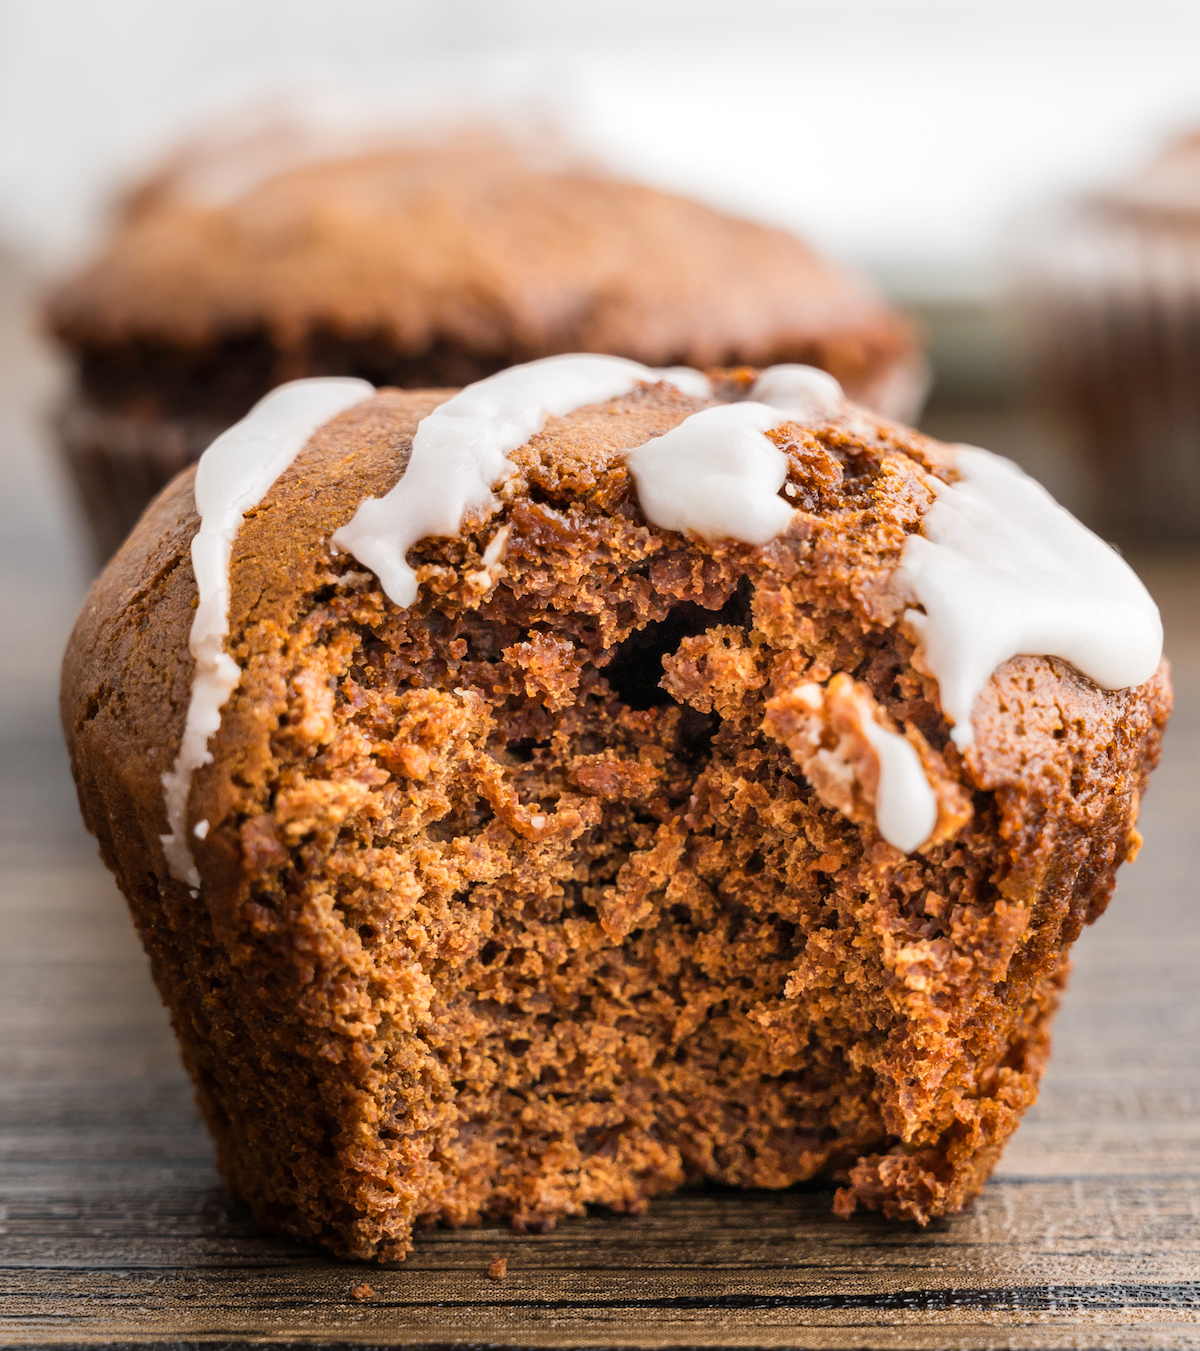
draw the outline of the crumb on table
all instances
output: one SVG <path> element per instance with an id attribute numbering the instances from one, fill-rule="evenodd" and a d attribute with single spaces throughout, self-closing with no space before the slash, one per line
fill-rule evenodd
<path id="1" fill-rule="evenodd" d="M 487 1275 L 490 1279 L 497 1280 L 505 1278 L 507 1274 L 507 1258 L 494 1256 L 489 1263 Z"/>
<path id="2" fill-rule="evenodd" d="M 353 1299 L 357 1301 L 364 1301 L 376 1298 L 376 1293 L 372 1286 L 368 1283 L 359 1283 L 351 1287 L 350 1294 Z"/>

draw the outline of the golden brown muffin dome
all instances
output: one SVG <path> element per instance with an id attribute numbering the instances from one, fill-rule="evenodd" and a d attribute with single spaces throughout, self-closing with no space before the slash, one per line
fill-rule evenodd
<path id="1" fill-rule="evenodd" d="M 380 143 L 326 151 L 280 133 L 193 144 L 130 194 L 97 258 L 48 296 L 45 319 L 77 365 L 77 386 L 59 416 L 60 441 L 103 560 L 114 551 L 153 494 L 274 385 L 298 377 L 350 374 L 383 385 L 413 388 L 463 385 L 518 362 L 572 350 L 611 353 L 663 367 L 806 362 L 830 371 L 856 400 L 893 417 L 915 417 L 928 380 L 913 324 L 881 300 L 864 280 L 823 260 L 792 235 L 719 213 L 699 203 L 580 167 L 513 142 L 467 134 L 434 142 Z"/>
<path id="2" fill-rule="evenodd" d="M 893 366 L 917 356 L 912 329 L 858 278 L 818 258 L 797 238 L 648 187 L 579 170 L 540 168 L 513 146 L 400 146 L 284 167 L 216 200 L 189 188 L 196 174 L 166 172 L 133 195 L 99 258 L 52 294 L 47 309 L 52 330 L 97 366 L 138 345 L 160 345 L 197 360 L 228 342 L 262 341 L 275 352 L 272 378 L 347 373 L 409 386 L 419 377 L 478 376 L 528 358 L 569 351 L 609 352 L 656 365 L 708 366 L 803 361 L 828 369 L 858 400 L 887 407 Z"/>

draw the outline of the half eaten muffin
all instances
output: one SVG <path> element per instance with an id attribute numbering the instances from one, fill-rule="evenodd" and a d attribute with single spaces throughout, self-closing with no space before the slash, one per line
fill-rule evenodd
<path id="1" fill-rule="evenodd" d="M 1038 1087 L 1071 942 L 1107 906 L 1118 864 L 1137 850 L 1136 814 L 1171 703 L 1156 609 L 1127 566 L 1005 460 L 941 444 L 845 403 L 830 377 L 796 366 L 704 376 L 586 355 L 533 362 L 459 392 L 373 390 L 356 380 L 302 381 L 276 391 L 160 496 L 92 590 L 66 655 L 62 709 L 85 818 L 129 900 L 216 1141 L 223 1177 L 265 1225 L 355 1258 L 402 1259 L 419 1225 L 508 1215 L 516 1227 L 545 1226 L 594 1202 L 627 1212 L 691 1179 L 775 1188 L 818 1176 L 839 1180 L 838 1212 L 862 1205 L 921 1222 L 959 1209 L 977 1193 Z"/>

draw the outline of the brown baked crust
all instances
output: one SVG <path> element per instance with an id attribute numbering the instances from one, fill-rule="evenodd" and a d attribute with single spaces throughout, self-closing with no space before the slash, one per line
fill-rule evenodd
<path id="1" fill-rule="evenodd" d="M 191 792 L 189 820 L 211 823 L 195 850 L 204 885 L 196 898 L 166 874 L 161 779 L 178 746 L 191 679 L 186 640 L 196 593 L 187 550 L 196 524 L 189 471 L 165 490 L 92 590 L 65 657 L 62 710 L 85 818 L 129 899 L 217 1141 L 222 1174 L 264 1224 L 349 1256 L 396 1260 L 410 1250 L 413 1225 L 508 1214 L 517 1226 L 546 1225 L 593 1202 L 628 1211 L 693 1177 L 771 1188 L 818 1175 L 840 1178 L 839 1212 L 861 1204 L 919 1222 L 960 1208 L 978 1191 L 1037 1088 L 1070 942 L 1108 903 L 1117 864 L 1137 848 L 1136 812 L 1170 707 L 1166 666 L 1143 688 L 1104 693 L 1060 660 L 1019 657 L 998 670 L 976 710 L 976 746 L 964 761 L 948 738 L 933 683 L 914 668 L 888 575 L 931 499 L 926 473 L 948 474 L 948 448 L 858 412 L 816 429 L 778 432 L 800 511 L 792 530 L 766 547 L 701 544 L 645 524 L 620 455 L 701 406 L 668 386 L 656 386 L 555 421 L 512 457 L 520 470 L 502 492 L 509 539 L 502 575 L 480 582 L 481 556 L 501 517 L 419 546 L 421 597 L 406 613 L 382 599 L 375 579 L 326 544 L 363 498 L 388 490 L 402 469 L 415 425 L 445 394 L 386 391 L 323 428 L 246 522 L 235 542 L 230 648 L 245 671 Z M 819 798 L 787 749 L 786 692 L 844 671 L 921 747 L 948 807 L 952 836 L 907 857 Z M 744 371 L 724 382 L 724 398 L 745 392 Z"/>
<path id="2" fill-rule="evenodd" d="M 516 362 L 570 350 L 626 355 L 652 365 L 805 362 L 832 371 L 854 398 L 894 414 L 901 411 L 897 385 L 913 379 L 920 356 L 913 328 L 857 278 L 819 259 L 796 238 L 651 188 L 583 172 L 539 168 L 519 149 L 466 142 L 437 146 L 409 145 L 300 164 L 269 174 L 235 198 L 214 203 L 188 187 L 188 175 L 166 172 L 133 195 L 100 257 L 50 295 L 46 312 L 51 329 L 79 354 L 87 397 L 108 409 L 147 417 L 198 414 L 234 419 L 280 380 L 318 374 L 351 374 L 404 388 L 466 383 Z"/>

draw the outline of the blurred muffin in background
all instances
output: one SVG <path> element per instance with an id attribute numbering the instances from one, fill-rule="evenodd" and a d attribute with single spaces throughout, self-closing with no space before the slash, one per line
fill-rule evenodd
<path id="1" fill-rule="evenodd" d="M 1038 386 L 1084 453 L 1092 478 L 1096 525 L 1120 539 L 1150 542 L 1200 540 L 1200 131 L 1178 139 L 1134 179 L 1114 190 L 1067 207 L 1037 233 L 1026 253 L 1021 299 Z"/>
<path id="2" fill-rule="evenodd" d="M 47 325 L 74 357 L 77 380 L 58 421 L 60 440 L 103 559 L 116 549 L 154 493 L 273 386 L 288 379 L 336 373 L 405 388 L 463 385 L 514 363 L 567 351 L 611 352 L 657 366 L 816 365 L 835 375 L 852 399 L 900 421 L 916 417 L 927 381 L 915 330 L 859 278 L 820 260 L 798 239 L 673 195 L 572 165 L 509 141 L 466 134 L 432 143 L 378 143 L 333 153 L 307 136 L 278 130 L 189 146 L 128 195 L 100 255 L 47 298 Z"/>

